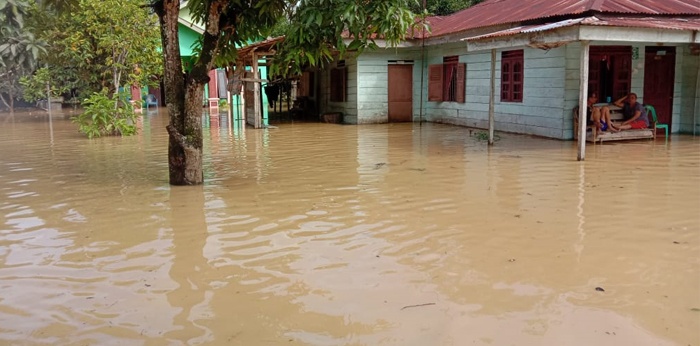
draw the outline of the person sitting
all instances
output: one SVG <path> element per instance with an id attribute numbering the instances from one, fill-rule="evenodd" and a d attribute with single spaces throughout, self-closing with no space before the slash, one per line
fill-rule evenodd
<path id="1" fill-rule="evenodd" d="M 637 102 L 637 96 L 635 93 L 631 93 L 613 102 L 615 105 L 622 108 L 622 112 L 625 120 L 621 123 L 614 125 L 621 130 L 634 129 L 641 129 L 648 128 L 649 122 L 646 111 L 643 105 Z"/>
<path id="2" fill-rule="evenodd" d="M 588 96 L 587 103 L 587 109 L 588 121 L 592 121 L 595 126 L 601 131 L 607 131 L 608 129 L 613 132 L 617 132 L 619 131 L 613 124 L 610 117 L 610 111 L 609 107 L 605 106 L 599 107 L 594 106 L 598 99 L 598 95 L 594 92 L 590 92 Z"/>

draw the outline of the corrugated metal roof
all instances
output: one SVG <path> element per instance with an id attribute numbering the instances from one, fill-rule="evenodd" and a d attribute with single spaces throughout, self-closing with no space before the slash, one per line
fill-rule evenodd
<path id="1" fill-rule="evenodd" d="M 481 39 L 508 36 L 524 33 L 538 32 L 552 30 L 559 28 L 577 25 L 606 26 L 648 28 L 659 29 L 682 30 L 698 30 L 700 27 L 700 17 L 688 18 L 633 18 L 609 16 L 590 16 L 592 17 L 581 18 L 573 20 L 568 20 L 540 25 L 531 25 L 502 30 L 478 36 L 468 37 L 462 40 L 472 41 Z"/>
<path id="2" fill-rule="evenodd" d="M 581 14 L 591 11 L 596 11 L 600 13 L 619 14 L 664 15 L 700 15 L 700 0 L 488 0 L 479 4 L 445 17 L 428 17 L 432 30 L 430 37 L 441 36 L 477 28 L 515 23 L 558 16 L 568 16 Z"/>
<path id="3" fill-rule="evenodd" d="M 657 17 L 639 18 L 633 18 L 609 16 L 598 16 L 598 20 L 589 22 L 585 22 L 582 24 L 591 25 L 627 27 L 664 29 L 679 30 L 700 30 L 700 17 L 682 18 L 661 18 Z"/>

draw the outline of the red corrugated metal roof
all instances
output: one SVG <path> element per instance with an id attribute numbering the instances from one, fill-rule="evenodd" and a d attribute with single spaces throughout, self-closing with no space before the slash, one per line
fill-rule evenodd
<path id="1" fill-rule="evenodd" d="M 537 25 L 530 25 L 497 31 L 492 33 L 465 38 L 468 41 L 489 38 L 508 36 L 524 33 L 540 32 L 577 25 L 606 26 L 646 28 L 660 29 L 683 30 L 698 30 L 700 27 L 700 17 L 688 18 L 632 18 L 609 16 L 591 17 L 560 21 L 560 22 Z"/>
<path id="2" fill-rule="evenodd" d="M 665 15 L 700 15 L 700 0 L 489 0 L 451 15 L 443 17 L 428 17 L 432 30 L 430 36 L 440 36 L 464 31 L 477 28 L 514 23 L 551 17 L 575 15 L 590 11 L 597 11 L 601 13 L 620 14 Z"/>

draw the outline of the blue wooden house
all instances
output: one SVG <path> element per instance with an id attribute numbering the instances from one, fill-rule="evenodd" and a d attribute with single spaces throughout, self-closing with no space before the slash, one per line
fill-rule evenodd
<path id="1" fill-rule="evenodd" d="M 321 112 L 343 112 L 345 123 L 358 124 L 415 121 L 437 122 L 489 129 L 490 113 L 496 130 L 561 139 L 573 139 L 572 109 L 585 100 L 586 90 L 595 91 L 604 99 L 613 99 L 630 92 L 636 92 L 643 103 L 655 105 L 660 122 L 669 124 L 672 133 L 698 133 L 700 125 L 700 0 L 563 0 L 555 2 L 544 0 L 489 0 L 446 17 L 429 17 L 430 32 L 418 33 L 398 47 L 366 52 L 337 61 L 315 75 L 318 93 L 314 96 Z"/>

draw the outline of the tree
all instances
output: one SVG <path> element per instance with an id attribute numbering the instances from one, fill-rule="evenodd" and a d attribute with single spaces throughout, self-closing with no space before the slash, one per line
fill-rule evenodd
<path id="1" fill-rule="evenodd" d="M 33 72 L 36 67 L 40 52 L 44 51 L 44 44 L 25 28 L 25 18 L 28 12 L 29 3 L 21 0 L 0 0 L 0 36 L 0 91 L 0 100 L 13 112 L 15 99 L 21 92 L 20 78 Z M 3 92 L 7 92 L 7 98 L 3 96 Z"/>
<path id="2" fill-rule="evenodd" d="M 275 71 L 300 70 L 304 65 L 318 66 L 330 61 L 334 50 L 339 51 L 341 55 L 350 50 L 360 51 L 366 48 L 377 47 L 374 39 L 381 37 L 391 45 L 397 44 L 417 22 L 409 8 L 411 0 L 275 0 L 240 1 L 228 0 L 191 0 L 187 3 L 194 20 L 202 23 L 205 30 L 200 40 L 199 55 L 190 71 L 184 74 L 179 51 L 178 18 L 180 7 L 180 0 L 152 0 L 152 7 L 159 16 L 164 58 L 164 80 L 170 122 L 167 128 L 169 135 L 169 163 L 170 183 L 174 185 L 194 185 L 203 183 L 202 160 L 201 98 L 204 86 L 209 80 L 208 71 L 213 68 L 215 63 L 233 62 L 236 54 L 235 45 L 264 37 L 285 13 L 291 13 L 285 41 L 278 49 Z M 354 38 L 347 46 L 341 34 Z"/>
<path id="3" fill-rule="evenodd" d="M 459 11 L 466 8 L 477 4 L 485 0 L 431 0 L 429 1 L 425 1 L 426 9 L 427 13 L 432 15 L 445 16 Z M 422 12 L 422 0 L 420 0 L 421 4 L 412 6 L 412 9 L 418 12 Z"/>
<path id="4" fill-rule="evenodd" d="M 143 0 L 77 0 L 73 1 L 44 1 L 44 8 L 36 8 L 37 31 L 45 41 L 51 42 L 46 55 L 42 57 L 42 62 L 48 65 L 52 82 L 83 96 L 106 89 L 109 96 L 117 92 L 122 85 L 146 85 L 153 82 L 153 77 L 162 74 L 162 65 L 157 17 L 143 6 Z"/>

